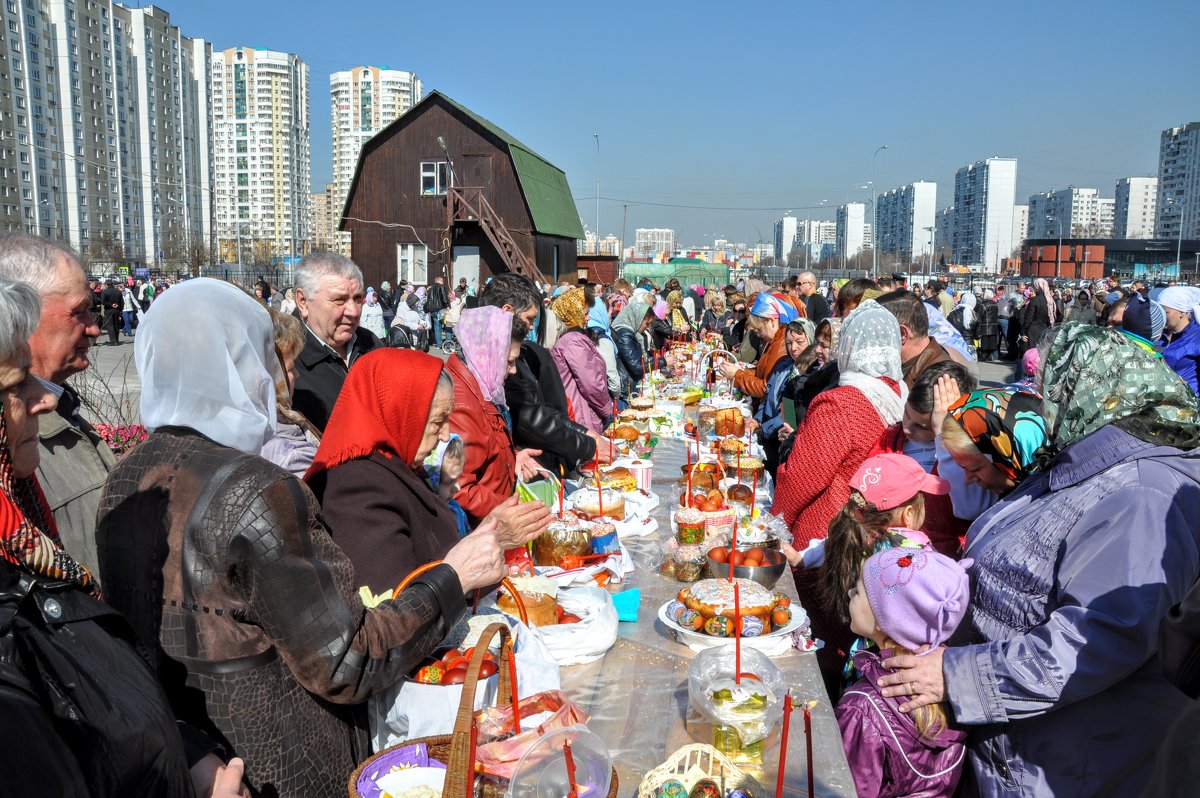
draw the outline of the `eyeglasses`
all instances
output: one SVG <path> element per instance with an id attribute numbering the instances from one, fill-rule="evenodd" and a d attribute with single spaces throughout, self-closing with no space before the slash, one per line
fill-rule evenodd
<path id="1" fill-rule="evenodd" d="M 800 285 L 814 285 L 817 284 L 813 281 L 802 281 L 801 280 Z"/>

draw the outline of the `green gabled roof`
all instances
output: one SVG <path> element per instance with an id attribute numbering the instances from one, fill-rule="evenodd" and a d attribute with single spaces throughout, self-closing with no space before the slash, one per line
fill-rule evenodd
<path id="1" fill-rule="evenodd" d="M 584 233 L 573 197 L 564 172 L 550 163 L 504 130 L 443 94 L 435 91 L 430 93 L 430 97 L 437 96 L 473 120 L 507 145 L 536 231 L 543 234 L 578 239 L 584 239 Z"/>

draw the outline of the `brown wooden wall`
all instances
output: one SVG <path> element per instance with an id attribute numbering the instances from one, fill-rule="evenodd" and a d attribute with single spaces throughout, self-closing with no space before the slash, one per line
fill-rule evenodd
<path id="1" fill-rule="evenodd" d="M 352 257 L 369 285 L 377 286 L 383 279 L 395 284 L 397 276 L 396 244 L 424 242 L 429 248 L 430 279 L 449 270 L 451 245 L 480 246 L 481 268 L 492 273 L 506 270 L 497 253 L 476 226 L 468 224 L 453 232 L 454 242 L 446 242 L 446 196 L 423 196 L 420 192 L 420 162 L 446 160 L 436 138 L 443 136 L 456 170 L 455 184 L 461 186 L 492 184 L 487 198 L 529 256 L 542 265 L 545 261 L 535 253 L 535 239 L 546 238 L 533 235 L 530 216 L 506 145 L 496 143 L 489 132 L 436 97 L 369 141 L 363 165 L 348 203 L 347 217 L 409 225 L 413 227 L 393 227 L 348 220 L 346 229 L 352 233 Z M 564 239 L 557 239 L 562 254 L 569 250 L 573 270 L 575 242 L 563 247 Z"/>

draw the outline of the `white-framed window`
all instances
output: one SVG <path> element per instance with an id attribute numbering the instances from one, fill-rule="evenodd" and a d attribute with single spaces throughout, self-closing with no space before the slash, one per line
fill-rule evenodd
<path id="1" fill-rule="evenodd" d="M 411 244 L 399 243 L 397 247 L 397 281 L 407 280 L 418 285 L 424 285 L 428 283 L 428 269 L 427 265 L 428 251 L 426 246 L 422 244 Z"/>
<path id="2" fill-rule="evenodd" d="M 420 191 L 422 195 L 427 196 L 445 195 L 449 186 L 449 171 L 447 162 L 421 162 L 420 185 Z"/>

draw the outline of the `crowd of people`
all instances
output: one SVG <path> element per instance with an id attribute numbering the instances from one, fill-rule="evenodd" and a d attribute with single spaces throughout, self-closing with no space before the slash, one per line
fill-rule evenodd
<path id="1" fill-rule="evenodd" d="M 772 286 L 751 277 L 726 286 L 641 282 L 549 286 L 506 272 L 478 286 L 367 286 L 353 261 L 331 252 L 307 256 L 284 291 L 201 278 L 133 295 L 141 417 L 150 437 L 117 460 L 92 428 L 68 379 L 89 367 L 89 348 L 126 302 L 121 288 L 90 286 L 76 253 L 58 242 L 10 232 L 0 235 L 0 348 L 0 717 L 8 738 L 2 793 L 67 795 L 336 795 L 368 752 L 364 702 L 411 671 L 465 613 L 472 597 L 507 574 L 506 561 L 549 526 L 550 508 L 515 498 L 517 482 L 607 459 L 602 434 L 654 370 L 675 368 L 669 341 L 707 334 L 727 352 L 713 373 L 749 398 L 774 485 L 773 509 L 792 533 L 782 545 L 815 636 L 825 642 L 817 655 L 860 795 L 1134 795 L 1148 780 L 1172 723 L 1196 722 L 1200 530 L 1200 422 L 1196 389 L 1198 290 L 1179 286 L 1125 294 L 1114 285 L 1060 297 L 1046 283 L 953 296 L 939 281 L 910 288 L 897 276 L 834 282 L 825 293 L 809 271 Z M 1018 364 L 1008 385 L 980 387 L 976 361 L 1001 357 Z"/>

